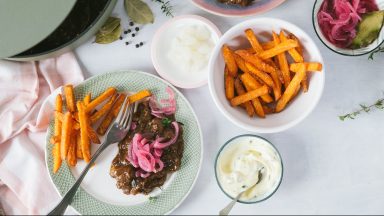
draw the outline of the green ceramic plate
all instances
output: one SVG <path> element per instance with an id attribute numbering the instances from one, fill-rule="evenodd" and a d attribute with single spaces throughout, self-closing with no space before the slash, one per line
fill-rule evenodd
<path id="1" fill-rule="evenodd" d="M 112 86 L 116 87 L 119 91 L 130 91 L 134 92 L 144 89 L 150 89 L 157 98 L 163 98 L 167 97 L 165 90 L 166 86 L 170 86 L 176 94 L 177 106 L 176 119 L 184 124 L 184 134 L 185 146 L 181 169 L 170 176 L 162 188 L 155 191 L 148 196 L 141 195 L 133 196 L 124 194 L 115 187 L 115 180 L 109 176 L 109 168 L 112 160 L 116 154 L 117 150 L 117 145 L 110 146 L 98 159 L 94 168 L 90 170 L 73 200 L 72 207 L 81 214 L 90 215 L 114 215 L 118 214 L 133 215 L 142 215 L 165 214 L 169 213 L 175 209 L 183 200 L 191 190 L 197 178 L 201 166 L 203 150 L 202 133 L 196 116 L 192 108 L 186 99 L 180 92 L 165 81 L 151 74 L 135 71 L 125 71 L 105 74 L 88 79 L 83 83 L 75 87 L 75 95 L 76 99 L 83 98 L 88 92 L 92 92 L 93 96 L 98 95 L 108 87 Z M 56 174 L 52 173 L 53 159 L 51 153 L 53 145 L 48 142 L 53 132 L 53 120 L 47 132 L 46 145 L 46 163 L 51 178 L 58 191 L 61 196 L 66 193 L 73 184 L 75 180 L 85 165 L 81 160 L 75 168 L 69 168 L 65 162 Z M 97 149 L 97 145 L 92 145 L 93 152 Z M 150 200 L 149 197 L 156 197 Z M 54 95 L 50 98 L 54 99 Z"/>

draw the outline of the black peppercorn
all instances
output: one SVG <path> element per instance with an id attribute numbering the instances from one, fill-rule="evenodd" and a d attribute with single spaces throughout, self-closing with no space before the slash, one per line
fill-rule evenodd
<path id="1" fill-rule="evenodd" d="M 129 45 L 129 42 L 125 42 L 126 45 Z"/>
<path id="2" fill-rule="evenodd" d="M 132 37 L 135 37 L 137 35 L 133 34 L 132 33 Z"/>
<path id="3" fill-rule="evenodd" d="M 134 45 L 137 47 L 135 48 L 139 48 L 139 44 Z"/>
<path id="4" fill-rule="evenodd" d="M 132 26 L 135 24 L 132 22 L 130 22 L 129 25 Z"/>
<path id="5" fill-rule="evenodd" d="M 140 46 L 143 46 L 143 42 L 140 42 Z"/>
<path id="6" fill-rule="evenodd" d="M 121 40 L 124 38 L 121 36 L 118 38 Z"/>
<path id="7" fill-rule="evenodd" d="M 128 32 L 129 31 L 124 31 L 124 34 L 127 34 Z"/>
<path id="8" fill-rule="evenodd" d="M 131 33 L 131 30 L 129 29 L 128 28 L 127 33 Z"/>
<path id="9" fill-rule="evenodd" d="M 135 27 L 135 30 L 138 31 L 140 30 L 139 27 Z"/>

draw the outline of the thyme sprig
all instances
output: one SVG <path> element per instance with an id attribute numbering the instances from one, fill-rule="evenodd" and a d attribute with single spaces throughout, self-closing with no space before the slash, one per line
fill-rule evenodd
<path id="1" fill-rule="evenodd" d="M 368 59 L 373 60 L 374 59 L 373 56 L 378 53 L 380 52 L 384 52 L 384 45 L 383 47 L 379 47 L 379 48 L 371 52 L 368 58 Z"/>
<path id="2" fill-rule="evenodd" d="M 170 3 L 170 1 L 158 0 L 151 0 L 153 1 L 161 4 L 161 9 L 163 13 L 167 16 L 174 17 L 173 12 L 173 7 Z"/>
<path id="3" fill-rule="evenodd" d="M 373 109 L 375 108 L 380 110 L 384 110 L 384 98 L 380 98 L 382 99 L 378 99 L 374 104 L 367 106 L 363 104 L 360 104 L 360 109 L 355 111 L 354 112 L 339 116 L 339 118 L 342 122 L 343 121 L 347 119 L 351 119 L 351 120 L 355 119 L 358 115 L 365 112 L 365 113 L 369 113 Z"/>

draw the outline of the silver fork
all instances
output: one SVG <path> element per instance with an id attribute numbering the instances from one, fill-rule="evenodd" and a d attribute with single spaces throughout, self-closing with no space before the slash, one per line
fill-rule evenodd
<path id="1" fill-rule="evenodd" d="M 118 115 L 115 121 L 112 125 L 108 132 L 105 140 L 98 149 L 93 156 L 90 161 L 82 172 L 77 180 L 74 184 L 64 196 L 60 202 L 48 215 L 63 215 L 66 209 L 71 202 L 79 187 L 82 181 L 92 165 L 101 153 L 111 144 L 116 143 L 120 141 L 125 137 L 129 130 L 131 126 L 134 108 L 138 104 L 132 105 L 128 104 L 128 97 L 126 97 L 121 107 Z"/>

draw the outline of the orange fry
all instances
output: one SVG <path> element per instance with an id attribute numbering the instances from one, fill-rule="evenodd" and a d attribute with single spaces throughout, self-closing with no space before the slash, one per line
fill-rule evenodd
<path id="1" fill-rule="evenodd" d="M 240 79 L 237 78 L 234 83 L 237 95 L 244 95 L 246 92 L 240 80 Z M 248 102 L 243 103 L 245 107 L 247 114 L 251 117 L 253 117 L 255 112 L 254 111 L 254 110 L 250 101 L 246 101 Z"/>
<path id="2" fill-rule="evenodd" d="M 258 88 L 262 87 L 262 83 L 261 85 L 253 76 L 248 73 L 243 73 L 240 78 L 247 89 L 249 88 L 250 90 L 247 91 L 258 89 L 256 88 Z M 261 96 L 262 100 L 267 103 L 273 102 L 273 101 L 272 97 L 268 94 Z"/>
<path id="3" fill-rule="evenodd" d="M 91 101 L 91 93 L 90 93 L 86 95 L 83 100 L 85 106 L 87 106 Z"/>
<path id="4" fill-rule="evenodd" d="M 268 74 L 263 72 L 259 70 L 254 66 L 251 64 L 247 62 L 245 64 L 248 69 L 250 73 L 254 74 L 256 76 L 269 86 L 273 88 L 274 86 L 274 82 L 270 76 Z"/>
<path id="5" fill-rule="evenodd" d="M 252 47 L 257 54 L 262 52 L 263 50 L 263 49 L 260 43 L 257 38 L 252 29 L 246 29 L 245 32 L 246 36 Z"/>
<path id="6" fill-rule="evenodd" d="M 87 133 L 89 138 L 92 142 L 92 143 L 96 144 L 100 144 L 101 142 L 97 134 L 94 129 L 89 125 L 91 124 L 87 124 Z"/>
<path id="7" fill-rule="evenodd" d="M 116 93 L 116 89 L 112 87 L 109 87 L 108 89 L 92 101 L 86 106 L 86 110 L 85 108 L 86 113 L 89 113 L 100 104 L 108 98 L 115 94 Z"/>
<path id="8" fill-rule="evenodd" d="M 235 53 L 242 57 L 246 62 L 252 63 L 255 67 L 261 71 L 267 72 L 268 73 L 276 72 L 276 69 L 270 65 L 265 62 L 257 56 L 250 53 L 245 50 L 237 50 Z"/>
<path id="9" fill-rule="evenodd" d="M 301 53 L 297 50 L 300 48 L 300 44 L 298 40 L 295 40 L 297 38 L 293 39 L 298 43 L 298 47 L 290 49 L 288 51 L 289 54 L 295 62 L 303 62 L 304 60 L 302 53 L 300 54 Z M 280 33 L 279 37 L 282 42 L 286 42 L 288 40 L 285 35 L 283 31 L 280 31 Z"/>
<path id="10" fill-rule="evenodd" d="M 71 84 L 64 86 L 64 91 L 65 97 L 67 108 L 70 112 L 75 112 L 75 103 L 74 94 L 73 85 L 69 85 Z"/>
<path id="11" fill-rule="evenodd" d="M 268 87 L 264 85 L 264 86 L 259 88 L 255 90 L 253 90 L 242 95 L 236 97 L 231 100 L 231 105 L 233 106 L 237 106 L 241 104 L 256 98 L 266 94 L 268 94 L 269 89 L 268 88 Z"/>
<path id="12" fill-rule="evenodd" d="M 76 133 L 71 136 L 71 141 L 70 146 L 68 151 L 67 160 L 68 165 L 73 167 L 76 166 L 77 162 L 76 153 Z"/>
<path id="13" fill-rule="evenodd" d="M 261 45 L 263 50 L 267 50 L 271 49 L 275 47 L 275 45 L 274 41 L 268 41 L 270 42 L 262 43 Z"/>
<path id="14" fill-rule="evenodd" d="M 298 44 L 299 45 L 296 49 L 299 54 L 299 55 L 303 57 L 303 49 L 301 45 L 300 41 L 294 34 L 290 33 L 288 36 L 289 39 L 295 40 Z M 297 62 L 303 62 L 304 60 L 300 61 Z"/>
<path id="15" fill-rule="evenodd" d="M 53 146 L 52 154 L 53 152 L 53 163 L 54 161 L 53 168 L 53 173 L 57 173 L 57 172 L 61 166 L 62 162 L 61 155 L 60 151 L 61 151 L 60 143 L 61 142 L 57 143 Z"/>
<path id="16" fill-rule="evenodd" d="M 60 115 L 55 113 L 60 113 L 61 115 L 63 108 L 63 103 L 61 94 L 59 94 L 56 96 L 55 107 L 54 130 L 54 136 L 59 137 L 61 136 L 62 125 L 62 121 L 60 121 L 59 116 Z"/>
<path id="17" fill-rule="evenodd" d="M 317 62 L 303 62 L 305 63 L 294 63 L 290 65 L 290 70 L 293 72 L 297 72 L 299 69 L 301 65 L 302 64 L 304 64 L 306 69 L 306 71 L 312 71 L 310 72 L 317 71 L 321 71 L 322 69 L 322 64 Z"/>
<path id="18" fill-rule="evenodd" d="M 87 127 L 88 119 L 86 114 L 86 110 L 82 101 L 78 101 L 77 104 L 77 108 L 79 113 L 80 129 L 81 145 L 84 161 L 89 162 L 91 158 L 90 148 L 90 144 L 89 140 Z"/>
<path id="19" fill-rule="evenodd" d="M 239 69 L 243 72 L 245 73 L 249 73 L 249 71 L 245 64 L 245 63 L 244 59 L 239 56 L 239 55 L 234 53 L 234 57 Z"/>
<path id="20" fill-rule="evenodd" d="M 285 88 L 287 88 L 289 84 L 291 77 L 290 78 L 290 73 L 288 63 L 286 58 L 285 53 L 281 53 L 277 55 L 278 64 L 279 64 L 283 79 Z M 273 38 L 275 45 L 278 45 L 280 43 L 280 39 L 279 38 L 276 34 L 277 33 L 273 32 Z"/>
<path id="21" fill-rule="evenodd" d="M 79 159 L 83 159 L 83 156 L 81 144 L 81 138 L 80 133 L 77 133 L 76 140 L 76 157 Z"/>
<path id="22" fill-rule="evenodd" d="M 273 48 L 262 52 L 257 55 L 262 59 L 268 59 L 273 57 L 279 54 L 289 50 L 298 46 L 298 44 L 296 41 L 292 40 L 288 40 L 279 44 Z"/>
<path id="23" fill-rule="evenodd" d="M 108 129 L 114 118 L 116 118 L 120 110 L 120 108 L 125 99 L 126 95 L 122 94 L 120 94 L 111 109 L 105 117 L 97 129 L 97 133 L 100 135 L 104 135 Z"/>
<path id="24" fill-rule="evenodd" d="M 128 96 L 129 104 L 132 104 L 143 99 L 152 95 L 152 93 L 148 90 L 144 90 L 140 91 L 132 95 Z"/>
<path id="25" fill-rule="evenodd" d="M 233 98 L 234 98 L 234 79 L 233 77 L 228 75 L 228 70 L 226 66 L 225 69 L 224 75 L 225 83 L 225 94 L 227 99 L 230 100 Z"/>
<path id="26" fill-rule="evenodd" d="M 91 124 L 92 124 L 96 122 L 110 110 L 118 95 L 116 94 L 114 94 L 108 101 L 108 102 L 104 104 L 104 106 L 93 114 L 91 115 L 90 120 Z"/>
<path id="27" fill-rule="evenodd" d="M 265 118 L 265 114 L 262 106 L 260 102 L 259 98 L 256 98 L 252 100 L 252 104 L 257 115 L 262 118 Z M 245 87 L 248 92 L 253 90 L 255 90 L 250 87 L 250 86 L 245 83 L 243 83 Z"/>
<path id="28" fill-rule="evenodd" d="M 68 113 L 65 113 L 62 124 L 61 143 L 61 150 L 60 148 L 61 158 L 63 160 L 65 160 L 68 153 L 69 146 L 70 146 L 72 131 L 72 117 L 70 112 L 66 112 Z"/>
<path id="29" fill-rule="evenodd" d="M 304 77 L 306 73 L 304 64 L 303 66 L 302 64 L 300 67 L 300 70 L 296 73 L 288 87 L 285 91 L 283 95 L 278 102 L 276 108 L 276 112 L 280 112 L 285 108 L 288 103 L 292 98 Z"/>
<path id="30" fill-rule="evenodd" d="M 237 75 L 238 69 L 232 50 L 226 45 L 223 45 L 222 50 L 222 54 L 225 62 L 228 68 L 229 74 L 230 75 L 234 77 Z"/>

